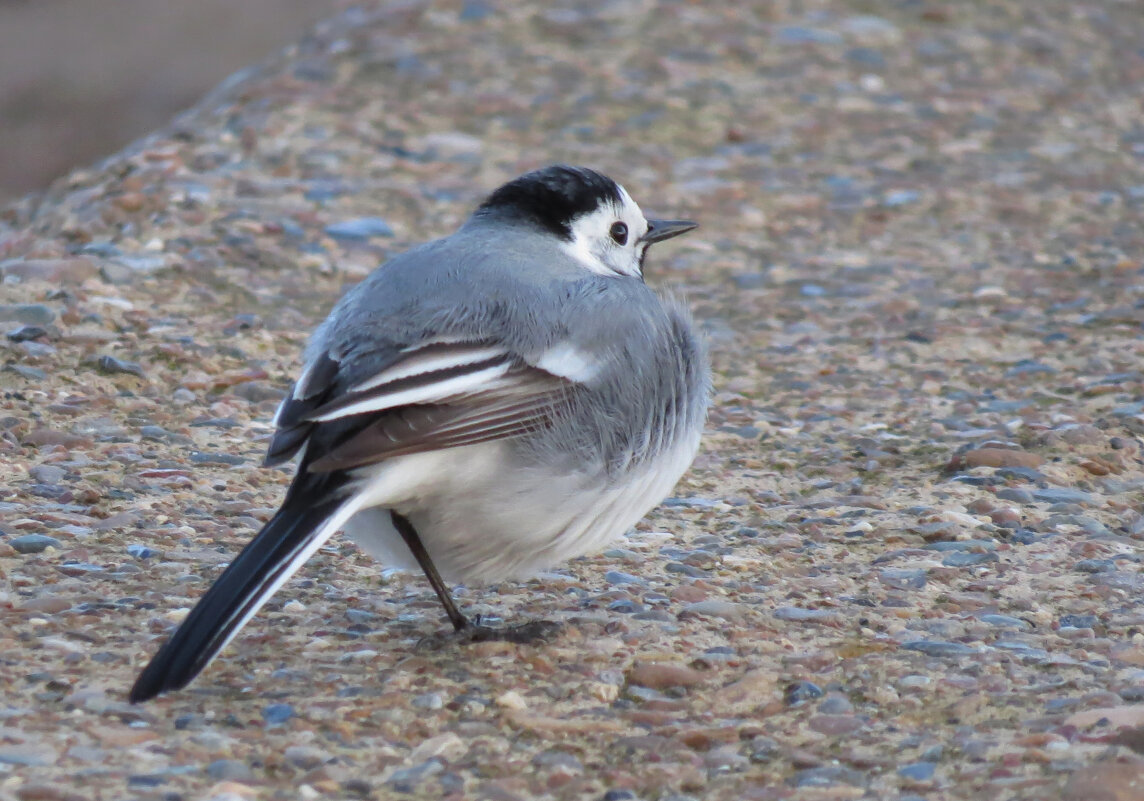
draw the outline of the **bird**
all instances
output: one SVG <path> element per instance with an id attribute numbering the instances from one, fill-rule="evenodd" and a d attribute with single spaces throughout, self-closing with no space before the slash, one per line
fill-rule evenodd
<path id="1" fill-rule="evenodd" d="M 297 458 L 296 472 L 278 511 L 230 563 L 143 669 L 128 694 L 133 704 L 187 686 L 300 567 L 339 530 L 385 566 L 423 571 L 461 641 L 541 639 L 549 630 L 545 620 L 494 629 L 460 612 L 446 583 L 485 583 L 527 578 L 572 558 L 596 552 L 629 529 L 670 493 L 697 454 L 710 396 L 710 372 L 705 348 L 684 301 L 644 283 L 648 248 L 696 228 L 695 221 L 648 219 L 623 186 L 594 169 L 555 164 L 520 175 L 491 192 L 454 234 L 412 248 L 388 260 L 343 295 L 309 339 L 297 379 L 276 411 L 264 466 L 278 466 Z"/>

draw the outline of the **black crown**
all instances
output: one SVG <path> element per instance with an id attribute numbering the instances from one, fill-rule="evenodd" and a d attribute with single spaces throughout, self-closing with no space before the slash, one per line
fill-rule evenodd
<path id="1" fill-rule="evenodd" d="M 505 184 L 493 192 L 476 211 L 478 215 L 504 215 L 518 221 L 530 223 L 568 240 L 572 238 L 571 224 L 576 218 L 596 209 L 605 203 L 612 203 L 618 206 L 622 203 L 621 191 L 615 181 L 592 169 L 562 165 L 552 165 L 525 174 Z"/>

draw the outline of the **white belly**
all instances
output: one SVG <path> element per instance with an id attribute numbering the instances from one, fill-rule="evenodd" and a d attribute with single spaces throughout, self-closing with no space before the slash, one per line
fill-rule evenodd
<path id="1" fill-rule="evenodd" d="M 598 551 L 632 526 L 667 495 L 694 458 L 699 442 L 699 431 L 681 440 L 652 469 L 644 468 L 627 475 L 622 483 L 609 483 L 603 473 L 553 473 L 519 465 L 506 442 L 494 442 L 401 457 L 360 470 L 363 507 L 345 526 L 345 531 L 360 547 L 384 564 L 398 568 L 419 569 L 389 518 L 390 508 L 409 518 L 445 581 L 461 583 L 488 582 L 527 577 L 571 558 Z"/>

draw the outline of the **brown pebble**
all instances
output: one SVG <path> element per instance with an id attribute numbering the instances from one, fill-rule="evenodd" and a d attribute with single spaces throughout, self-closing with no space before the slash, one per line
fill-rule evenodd
<path id="1" fill-rule="evenodd" d="M 93 443 L 88 438 L 66 432 L 58 431 L 46 428 L 37 428 L 20 438 L 23 444 L 38 447 L 49 445 L 61 445 L 65 447 L 89 446 Z"/>
<path id="2" fill-rule="evenodd" d="M 692 584 L 684 584 L 673 588 L 669 593 L 669 597 L 673 600 L 685 603 L 693 603 L 703 601 L 708 597 L 708 593 L 704 590 Z"/>
<path id="3" fill-rule="evenodd" d="M 665 689 L 671 687 L 691 687 L 704 681 L 705 674 L 681 664 L 647 662 L 635 664 L 629 671 L 627 677 L 628 683 L 653 689 Z"/>
<path id="4" fill-rule="evenodd" d="M 0 264 L 0 274 L 5 278 L 14 277 L 24 281 L 41 281 L 51 283 L 79 284 L 98 275 L 98 268 L 92 260 L 81 258 L 67 258 L 65 259 L 41 259 L 11 260 Z"/>
<path id="5" fill-rule="evenodd" d="M 1044 463 L 1044 458 L 1038 454 L 1022 451 L 999 448 L 986 447 L 970 450 L 960 455 L 960 465 L 965 468 L 984 467 L 998 468 L 1003 467 L 1014 467 L 1035 468 Z M 958 461 L 956 456 L 954 462 Z"/>
<path id="6" fill-rule="evenodd" d="M 692 749 L 706 751 L 717 745 L 739 742 L 739 729 L 734 726 L 716 727 L 689 728 L 679 732 L 675 737 Z"/>
<path id="7" fill-rule="evenodd" d="M 1062 797 L 1063 801 L 1137 801 L 1144 796 L 1144 764 L 1137 761 L 1104 762 L 1081 767 L 1072 773 L 1063 791 Z"/>
<path id="8" fill-rule="evenodd" d="M 778 675 L 774 672 L 767 670 L 753 670 L 748 672 L 740 679 L 717 690 L 713 695 L 713 706 L 728 715 L 746 714 L 766 704 L 771 700 L 779 684 Z"/>
<path id="9" fill-rule="evenodd" d="M 1103 460 L 1099 459 L 1087 459 L 1078 463 L 1080 467 L 1093 475 L 1101 476 L 1105 476 L 1112 472 L 1112 466 Z"/>
<path id="10" fill-rule="evenodd" d="M 69 599 L 55 596 L 49 596 L 31 599 L 21 605 L 21 609 L 36 612 L 54 614 L 70 609 L 73 605 L 73 601 Z"/>
<path id="11" fill-rule="evenodd" d="M 82 801 L 86 797 L 73 793 L 66 792 L 58 785 L 38 784 L 26 784 L 18 788 L 15 792 L 15 796 L 21 801 Z"/>
<path id="12" fill-rule="evenodd" d="M 853 715 L 817 715 L 810 718 L 807 725 L 813 730 L 825 735 L 838 735 L 849 734 L 862 728 L 866 725 L 861 719 Z"/>
<path id="13" fill-rule="evenodd" d="M 615 732 L 622 731 L 625 727 L 617 721 L 603 720 L 596 718 L 574 718 L 566 719 L 547 716 L 514 709 L 506 712 L 505 719 L 516 727 L 528 729 L 538 734 L 559 735 Z"/>

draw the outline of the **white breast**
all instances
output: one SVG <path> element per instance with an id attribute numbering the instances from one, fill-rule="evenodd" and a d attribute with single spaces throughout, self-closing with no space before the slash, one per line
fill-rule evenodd
<path id="1" fill-rule="evenodd" d="M 493 442 L 401 457 L 360 470 L 363 506 L 344 529 L 357 544 L 384 564 L 409 569 L 418 567 L 389 520 L 389 509 L 395 509 L 411 521 L 443 577 L 452 583 L 491 582 L 526 577 L 580 555 L 597 552 L 632 526 L 667 495 L 690 464 L 697 450 L 700 431 L 681 437 L 662 458 L 628 474 L 620 482 L 609 482 L 603 471 L 554 474 L 521 462 L 506 442 Z"/>

